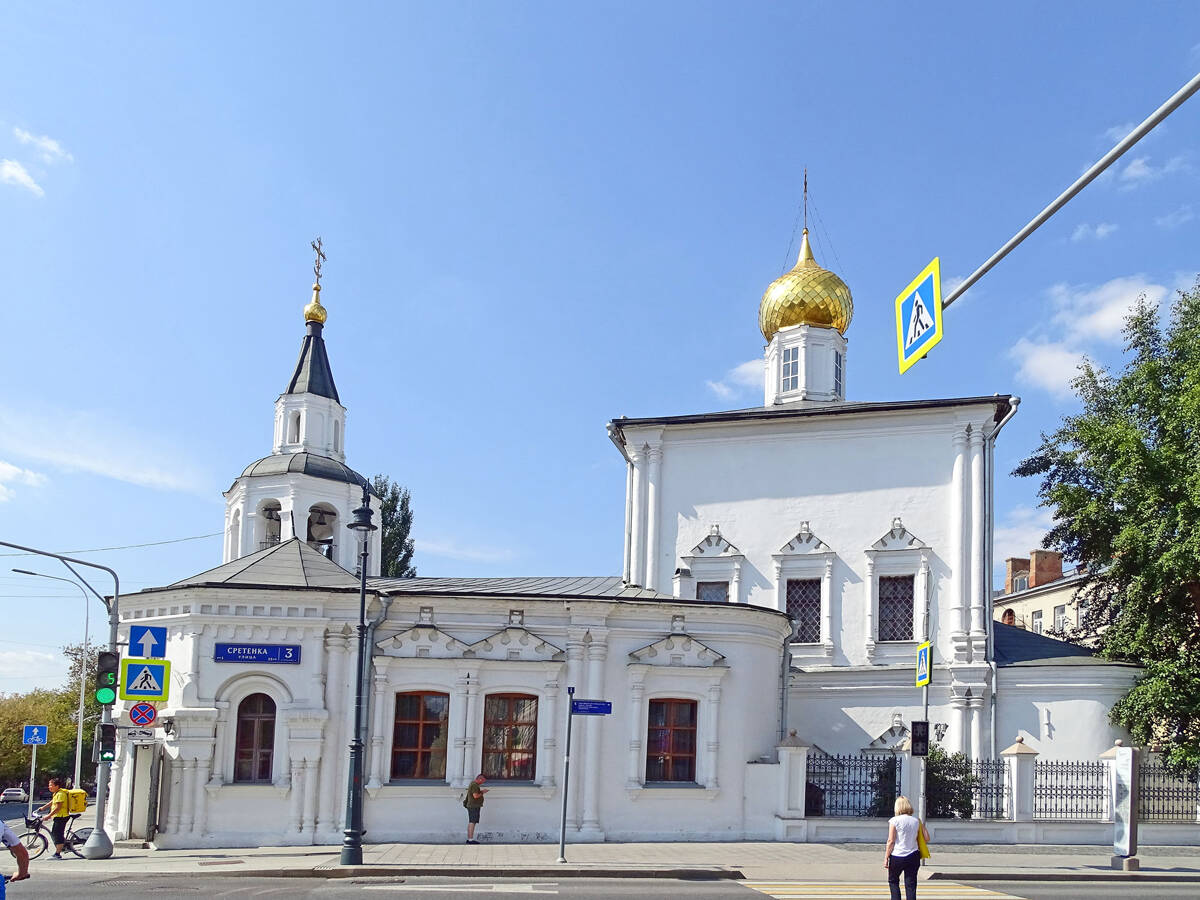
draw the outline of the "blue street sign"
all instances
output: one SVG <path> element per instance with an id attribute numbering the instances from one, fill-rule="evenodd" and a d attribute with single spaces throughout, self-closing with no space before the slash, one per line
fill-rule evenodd
<path id="1" fill-rule="evenodd" d="M 612 713 L 612 705 L 611 701 L 581 699 L 571 701 L 571 714 L 576 715 L 608 715 Z"/>
<path id="2" fill-rule="evenodd" d="M 923 357 L 941 340 L 943 335 L 940 263 L 938 257 L 934 259 L 902 292 L 895 300 L 899 368 L 901 375 L 918 360 Z"/>
<path id="3" fill-rule="evenodd" d="M 301 645 L 251 644 L 216 643 L 214 650 L 214 661 L 232 663 L 301 664 Z"/>
<path id="4" fill-rule="evenodd" d="M 130 648 L 130 656 L 139 656 L 143 658 L 161 658 L 165 656 L 167 636 L 167 630 L 165 626 L 131 625 L 129 642 Z"/>
<path id="5" fill-rule="evenodd" d="M 119 698 L 125 700 L 168 701 L 171 662 L 166 660 L 133 659 L 121 659 L 120 683 Z"/>
<path id="6" fill-rule="evenodd" d="M 25 725 L 23 731 L 23 745 L 46 745 L 48 737 L 48 730 L 46 725 Z"/>

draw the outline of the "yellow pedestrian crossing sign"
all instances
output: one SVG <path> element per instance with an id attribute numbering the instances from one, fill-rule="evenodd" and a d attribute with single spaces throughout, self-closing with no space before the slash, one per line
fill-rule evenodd
<path id="1" fill-rule="evenodd" d="M 932 667 L 931 662 L 931 653 L 932 643 L 927 641 L 919 644 L 917 648 L 915 674 L 915 686 L 920 687 L 930 685 Z"/>
<path id="2" fill-rule="evenodd" d="M 125 700 L 158 701 L 168 701 L 171 662 L 163 659 L 149 659 L 127 658 L 121 660 L 120 683 L 119 698 Z"/>
<path id="3" fill-rule="evenodd" d="M 901 293 L 895 300 L 899 366 L 901 375 L 918 360 L 927 354 L 943 337 L 940 261 L 936 256 L 931 262 Z"/>

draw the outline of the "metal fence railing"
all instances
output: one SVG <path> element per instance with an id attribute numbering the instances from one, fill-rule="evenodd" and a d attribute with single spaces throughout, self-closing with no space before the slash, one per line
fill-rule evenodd
<path id="1" fill-rule="evenodd" d="M 997 819 L 1006 815 L 1006 802 L 1010 790 L 1007 761 L 990 759 L 968 760 L 957 757 L 936 760 L 930 759 L 926 775 L 926 805 L 928 818 L 958 818 L 963 819 L 982 818 Z"/>
<path id="2" fill-rule="evenodd" d="M 895 799 L 901 792 L 901 777 L 900 758 L 889 753 L 885 755 L 863 754 L 831 755 L 810 755 L 808 760 L 805 801 L 806 816 L 877 817 L 886 818 L 893 816 Z"/>
<path id="3" fill-rule="evenodd" d="M 1073 761 L 1036 761 L 1033 813 L 1035 819 L 1062 820 L 1106 820 L 1111 818 L 1110 780 L 1108 767 L 1103 762 Z"/>
<path id="4" fill-rule="evenodd" d="M 1139 763 L 1139 819 L 1144 822 L 1162 822 L 1193 823 L 1200 821 L 1200 773 L 1194 773 L 1189 777 L 1180 778 L 1167 773 L 1158 759 L 1150 758 Z"/>

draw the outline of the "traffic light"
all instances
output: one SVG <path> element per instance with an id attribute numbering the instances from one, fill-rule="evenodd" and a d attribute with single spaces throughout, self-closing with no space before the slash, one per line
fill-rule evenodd
<path id="1" fill-rule="evenodd" d="M 116 724 L 97 724 L 95 743 L 99 750 L 97 756 L 98 762 L 111 762 L 115 760 L 116 754 Z"/>
<path id="2" fill-rule="evenodd" d="M 97 658 L 97 671 L 95 695 L 96 701 L 102 705 L 111 705 L 116 701 L 120 663 L 119 653 L 111 651 L 100 651 Z"/>
<path id="3" fill-rule="evenodd" d="M 913 721 L 911 725 L 910 748 L 912 757 L 927 757 L 929 752 L 929 721 Z"/>

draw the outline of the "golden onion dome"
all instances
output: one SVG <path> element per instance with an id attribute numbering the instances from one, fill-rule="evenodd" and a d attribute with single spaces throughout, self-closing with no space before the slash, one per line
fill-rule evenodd
<path id="1" fill-rule="evenodd" d="M 321 305 L 319 295 L 321 289 L 319 283 L 314 283 L 313 288 L 312 300 L 304 309 L 304 318 L 305 322 L 314 322 L 323 325 L 327 319 L 327 310 Z"/>
<path id="2" fill-rule="evenodd" d="M 837 275 L 819 266 L 814 259 L 808 240 L 808 230 L 804 229 L 798 261 L 793 269 L 771 283 L 762 297 L 759 314 L 761 331 L 768 343 L 780 329 L 801 324 L 835 328 L 844 335 L 850 324 L 853 314 L 853 303 L 850 290 Z"/>

